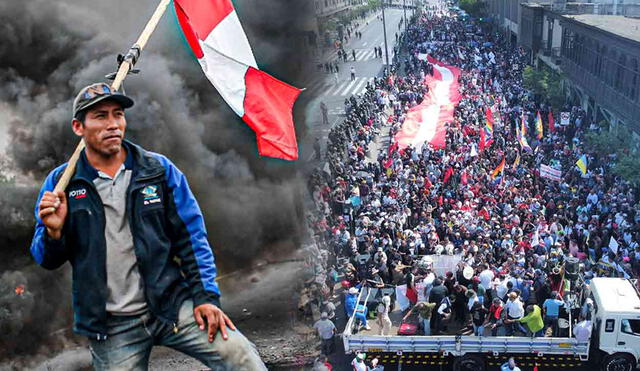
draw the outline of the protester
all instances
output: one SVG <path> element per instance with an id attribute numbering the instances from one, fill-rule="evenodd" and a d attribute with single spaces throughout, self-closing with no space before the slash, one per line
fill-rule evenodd
<path id="1" fill-rule="evenodd" d="M 220 291 L 216 282 L 216 270 L 213 253 L 208 241 L 203 215 L 183 173 L 165 156 L 148 151 L 124 138 L 127 126 L 125 111 L 134 105 L 133 99 L 111 89 L 106 83 L 95 83 L 81 89 L 73 102 L 71 129 L 85 143 L 66 190 L 54 191 L 68 164 L 57 167 L 46 178 L 36 203 L 35 213 L 37 221 L 30 251 L 38 264 L 47 269 L 56 269 L 69 261 L 72 267 L 73 289 L 74 331 L 88 338 L 95 370 L 128 369 L 147 369 L 153 345 L 164 345 L 193 356 L 212 369 L 227 368 L 266 370 L 255 347 L 236 328 L 220 307 Z"/>
<path id="2" fill-rule="evenodd" d="M 544 325 L 542 317 L 541 308 L 537 305 L 528 305 L 526 309 L 526 315 L 518 320 L 520 323 L 524 323 L 528 331 L 527 335 L 534 337 L 539 337 L 543 336 L 543 331 Z"/>
<path id="3" fill-rule="evenodd" d="M 379 335 L 383 336 L 390 335 L 391 328 L 392 324 L 389 316 L 389 312 L 391 308 L 391 300 L 390 296 L 386 295 L 382 297 L 382 301 L 378 304 L 377 311 L 377 323 L 379 327 Z"/>
<path id="4" fill-rule="evenodd" d="M 463 326 L 473 322 L 472 311 L 482 312 L 476 302 L 489 309 L 482 324 L 490 325 L 492 337 L 504 329 L 509 334 L 537 332 L 524 330 L 520 321 L 524 319 L 529 330 L 537 329 L 537 307 L 543 310 L 544 325 L 558 335 L 557 319 L 567 317 L 570 310 L 588 312 L 588 282 L 594 277 L 637 277 L 640 272 L 640 206 L 634 186 L 613 173 L 615 158 L 599 158 L 588 151 L 585 134 L 601 130 L 585 111 L 568 99 L 561 109 L 569 118 L 549 127 L 549 115 L 560 116 L 558 111 L 523 87 L 522 76 L 528 60 L 523 48 L 508 48 L 500 35 L 484 33 L 479 26 L 464 21 L 445 9 L 429 16 L 415 16 L 399 39 L 404 54 L 381 77 L 368 84 L 363 94 L 345 99 L 346 118 L 329 132 L 326 156 L 327 166 L 313 174 L 308 184 L 317 210 L 309 222 L 316 238 L 337 259 L 345 259 L 342 268 L 351 286 L 378 280 L 370 268 L 375 267 L 385 287 L 407 285 L 408 310 L 424 300 L 435 305 L 430 326 L 436 334 L 453 324 L 443 319 L 451 317 Z M 400 149 L 394 135 L 400 131 L 411 108 L 420 104 L 429 92 L 424 80 L 438 72 L 433 60 L 462 69 L 458 81 L 461 100 L 453 109 L 453 120 L 447 123 L 445 147 L 436 149 L 421 143 Z M 419 267 L 423 255 L 453 255 L 461 264 L 442 275 Z M 539 168 L 544 165 L 561 172 L 560 180 L 544 177 Z M 579 278 L 567 273 L 568 262 L 578 259 Z M 381 149 L 372 145 L 382 132 L 391 139 Z M 584 175 L 575 164 L 584 153 L 589 161 Z M 540 136 L 536 131 L 538 112 L 544 125 Z M 578 297 L 582 301 L 570 304 L 566 295 Z M 494 170 L 504 159 L 505 167 L 494 175 Z M 487 135 L 486 121 L 492 121 L 492 131 Z"/>
<path id="5" fill-rule="evenodd" d="M 502 365 L 501 367 L 501 371 L 521 371 L 521 369 L 517 366 L 515 361 L 513 357 L 510 357 L 507 362 Z"/>
<path id="6" fill-rule="evenodd" d="M 336 332 L 336 328 L 333 322 L 328 318 L 328 314 L 326 312 L 322 312 L 319 320 L 315 323 L 313 327 L 317 330 L 318 335 L 321 340 L 321 348 L 322 354 L 329 355 L 333 353 L 334 349 L 334 337 Z"/>

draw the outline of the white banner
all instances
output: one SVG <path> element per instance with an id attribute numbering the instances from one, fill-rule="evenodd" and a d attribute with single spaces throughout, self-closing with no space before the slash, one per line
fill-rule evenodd
<path id="1" fill-rule="evenodd" d="M 561 112 L 560 115 L 560 124 L 564 126 L 568 126 L 569 125 L 570 117 L 570 113 L 568 112 Z"/>
<path id="2" fill-rule="evenodd" d="M 540 175 L 541 177 L 550 179 L 555 181 L 559 181 L 561 180 L 562 172 L 547 165 L 540 164 Z"/>

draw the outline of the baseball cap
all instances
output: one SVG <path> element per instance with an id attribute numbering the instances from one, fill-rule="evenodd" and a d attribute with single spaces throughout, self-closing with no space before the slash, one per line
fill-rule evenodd
<path id="1" fill-rule="evenodd" d="M 112 90 L 108 84 L 104 83 L 94 83 L 81 89 L 74 100 L 73 105 L 73 116 L 75 117 L 79 112 L 88 108 L 95 104 L 104 100 L 109 99 L 117 102 L 124 108 L 129 108 L 135 104 L 132 99 L 116 91 Z"/>

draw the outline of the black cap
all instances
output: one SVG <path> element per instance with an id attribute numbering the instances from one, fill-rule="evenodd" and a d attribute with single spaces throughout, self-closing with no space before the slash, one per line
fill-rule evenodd
<path id="1" fill-rule="evenodd" d="M 115 101 L 120 104 L 124 108 L 132 107 L 134 103 L 132 99 L 116 91 L 112 90 L 108 84 L 104 83 L 95 83 L 90 85 L 89 85 L 80 90 L 73 102 L 73 115 L 74 117 L 80 112 L 99 102 L 103 101 L 107 99 Z"/>

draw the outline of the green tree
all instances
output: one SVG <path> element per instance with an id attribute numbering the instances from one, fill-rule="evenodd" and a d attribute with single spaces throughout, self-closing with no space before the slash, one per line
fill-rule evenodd
<path id="1" fill-rule="evenodd" d="M 634 143 L 633 135 L 628 128 L 619 126 L 611 130 L 602 130 L 599 132 L 594 132 L 586 134 L 586 144 L 589 149 L 594 152 L 596 156 L 604 157 L 605 156 L 615 155 L 616 160 L 613 168 L 613 172 L 624 179 L 631 182 L 636 186 L 640 186 L 640 164 L 637 153 L 634 149 Z M 605 123 L 601 123 L 601 127 L 605 128 L 609 124 Z"/>
<path id="2" fill-rule="evenodd" d="M 562 82 L 565 76 L 555 71 L 551 70 L 547 70 L 544 77 L 545 81 L 544 85 L 546 85 L 545 97 L 548 103 L 552 106 L 554 110 L 559 111 L 562 107 L 566 100 L 566 96 L 563 87 Z"/>
<path id="3" fill-rule="evenodd" d="M 481 1 L 477 0 L 460 0 L 459 4 L 460 8 L 472 16 L 479 17 L 483 16 L 484 11 L 485 7 L 485 3 Z"/>
<path id="4" fill-rule="evenodd" d="M 526 89 L 532 91 L 537 98 L 543 97 L 546 95 L 547 87 L 547 82 L 544 71 L 538 70 L 531 66 L 526 66 L 523 72 L 523 83 Z"/>

